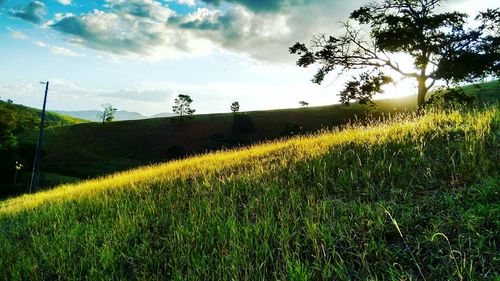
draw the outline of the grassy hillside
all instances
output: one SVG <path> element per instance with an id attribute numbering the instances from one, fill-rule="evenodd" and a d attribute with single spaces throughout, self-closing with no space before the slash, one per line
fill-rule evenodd
<path id="1" fill-rule="evenodd" d="M 315 132 L 321 129 L 328 129 L 347 123 L 351 120 L 363 119 L 367 113 L 367 106 L 356 105 L 346 108 L 341 105 L 332 105 L 319 107 L 249 112 L 245 114 L 253 121 L 253 129 L 243 133 L 233 128 L 233 114 L 217 114 L 199 115 L 179 125 L 175 118 L 158 118 L 138 121 L 116 122 L 108 124 L 88 124 L 48 130 L 43 168 L 45 185 L 50 186 L 66 180 L 73 180 L 98 176 L 151 163 L 163 162 L 182 155 L 191 155 L 226 148 L 231 148 L 263 141 L 276 139 L 285 136 Z M 373 114 L 377 116 L 414 110 L 416 103 L 416 97 L 411 96 L 403 98 L 376 101 L 378 108 Z M 498 81 L 481 84 L 481 89 L 471 86 L 465 86 L 466 93 L 478 96 L 478 103 L 497 102 L 500 96 Z"/>
<path id="2" fill-rule="evenodd" d="M 269 279 L 292 280 L 367 280 L 416 280 L 424 276 L 428 280 L 498 280 L 498 256 L 500 163 L 499 158 L 500 108 L 496 106 L 480 112 L 428 114 L 422 117 L 397 118 L 387 122 L 269 143 L 233 151 L 214 153 L 179 161 L 132 170 L 75 185 L 69 185 L 32 195 L 27 195 L 0 203 L 0 280 L 36 279 L 151 280 L 161 279 L 198 280 L 256 280 Z"/>
<path id="3" fill-rule="evenodd" d="M 479 104 L 486 103 L 497 102 L 500 98 L 500 80 L 495 80 L 488 82 L 479 84 L 479 89 L 477 86 L 471 85 L 466 86 L 462 87 L 467 93 L 472 95 L 476 95 Z"/>
<path id="4" fill-rule="evenodd" d="M 166 161 L 183 154 L 189 155 L 231 147 L 246 145 L 257 142 L 275 139 L 293 134 L 301 134 L 338 126 L 357 118 L 362 119 L 366 114 L 367 107 L 355 105 L 348 109 L 340 105 L 294 109 L 248 112 L 244 114 L 253 121 L 253 129 L 247 132 L 241 132 L 233 128 L 233 113 L 199 115 L 179 123 L 176 118 L 157 118 L 145 120 L 114 122 L 104 124 L 90 123 L 67 127 L 47 129 L 42 170 L 49 173 L 48 180 L 56 174 L 79 178 L 93 177 L 147 164 Z M 403 99 L 378 101 L 379 109 L 375 114 L 402 112 L 410 110 L 415 106 L 415 97 L 408 97 Z M 22 141 L 32 143 L 36 135 Z"/>
<path id="5" fill-rule="evenodd" d="M 6 111 L 10 111 L 14 112 L 16 120 L 16 130 L 13 132 L 16 134 L 23 133 L 27 131 L 34 130 L 38 129 L 40 122 L 41 110 L 17 104 L 0 101 L 0 114 Z M 50 128 L 51 127 L 64 126 L 83 123 L 89 121 L 68 116 L 50 112 L 46 112 L 46 127 Z"/>

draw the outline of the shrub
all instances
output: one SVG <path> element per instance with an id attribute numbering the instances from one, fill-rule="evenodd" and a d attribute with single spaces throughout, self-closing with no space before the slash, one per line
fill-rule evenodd
<path id="1" fill-rule="evenodd" d="M 233 122 L 232 129 L 235 131 L 242 133 L 248 133 L 252 131 L 254 127 L 254 124 L 252 119 L 250 115 L 244 114 L 237 114 L 233 116 Z"/>
<path id="2" fill-rule="evenodd" d="M 477 99 L 473 96 L 467 95 L 463 89 L 459 88 L 441 88 L 431 95 L 431 96 L 426 103 L 426 105 L 434 108 L 443 109 L 454 109 L 466 107 L 472 107 L 475 103 Z"/>
<path id="3" fill-rule="evenodd" d="M 187 156 L 187 152 L 184 147 L 183 147 L 180 145 L 173 145 L 167 150 L 166 155 L 168 159 L 179 159 L 183 158 Z"/>

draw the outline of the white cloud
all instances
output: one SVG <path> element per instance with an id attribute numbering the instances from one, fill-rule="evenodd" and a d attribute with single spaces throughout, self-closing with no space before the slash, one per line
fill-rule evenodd
<path id="1" fill-rule="evenodd" d="M 191 36 L 174 27 L 167 24 L 168 19 L 173 16 L 175 12 L 156 1 L 150 0 L 135 0 L 131 1 L 115 0 L 106 0 L 107 11 L 95 10 L 91 12 L 77 16 L 71 14 L 62 16 L 57 14 L 49 26 L 69 36 L 68 40 L 72 43 L 118 55 L 149 60 L 171 59 L 184 57 L 188 55 L 208 53 L 214 47 L 208 40 Z"/>
<path id="2" fill-rule="evenodd" d="M 64 47 L 58 46 L 50 46 L 50 51 L 52 54 L 66 56 L 75 57 L 84 56 L 84 54 L 78 53 L 74 51 Z"/>
<path id="3" fill-rule="evenodd" d="M 296 58 L 288 53 L 288 48 L 298 41 L 308 43 L 314 34 L 335 34 L 341 32 L 339 21 L 345 21 L 353 10 L 369 2 L 369 0 L 346 1 L 320 0 L 315 1 L 297 0 L 275 0 L 271 1 L 233 0 L 226 1 L 204 0 L 205 3 L 217 4 L 224 1 L 223 12 L 213 5 L 197 9 L 186 15 L 179 15 L 168 7 L 168 3 L 175 2 L 195 7 L 197 3 L 193 0 L 129 0 L 106 0 L 105 10 L 97 10 L 79 15 L 67 14 L 57 14 L 44 26 L 49 26 L 67 35 L 70 42 L 117 55 L 149 60 L 176 59 L 187 56 L 206 55 L 216 49 L 251 57 L 258 60 L 276 62 L 292 63 Z M 473 0 L 455 0 L 450 2 L 448 7 L 465 9 Z M 493 5 L 491 0 L 485 0 L 489 5 Z"/>
<path id="4" fill-rule="evenodd" d="M 11 37 L 15 39 L 24 40 L 28 39 L 28 36 L 25 34 L 19 31 L 14 30 L 12 29 L 8 29 L 10 32 Z"/>
<path id="5" fill-rule="evenodd" d="M 58 0 L 56 1 L 63 5 L 70 5 L 72 4 L 72 0 Z"/>
<path id="6" fill-rule="evenodd" d="M 47 48 L 52 54 L 57 55 L 72 57 L 76 57 L 85 56 L 85 54 L 79 53 L 65 47 L 52 45 L 49 45 L 41 41 L 35 41 L 34 44 L 41 48 Z"/>
<path id="7" fill-rule="evenodd" d="M 195 0 L 178 0 L 178 1 L 179 4 L 183 4 L 191 7 L 196 6 L 196 4 Z"/>
<path id="8" fill-rule="evenodd" d="M 46 48 L 47 46 L 44 42 L 38 41 L 36 41 L 35 44 L 36 45 L 41 48 Z"/>

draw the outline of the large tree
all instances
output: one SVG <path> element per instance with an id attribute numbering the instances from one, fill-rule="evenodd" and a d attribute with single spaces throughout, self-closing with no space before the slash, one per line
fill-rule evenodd
<path id="1" fill-rule="evenodd" d="M 314 37 L 310 47 L 298 42 L 289 51 L 300 56 L 296 64 L 304 68 L 317 63 L 320 67 L 312 81 L 320 84 L 328 73 L 337 69 L 341 75 L 352 70 L 363 71 L 360 77 L 346 83 L 346 89 L 341 92 L 341 100 L 345 105 L 354 100 L 364 103 L 370 100 L 373 94 L 382 92 L 381 86 L 393 81 L 387 74 L 387 70 L 398 73 L 403 77 L 415 79 L 418 84 L 418 105 L 421 109 L 425 104 L 426 95 L 437 81 L 455 82 L 479 80 L 489 76 L 498 76 L 500 71 L 500 44 L 499 40 L 500 20 L 500 9 L 490 9 L 475 16 L 473 22 L 465 12 L 449 12 L 435 13 L 443 0 L 382 0 L 363 6 L 350 14 L 350 21 L 343 24 L 344 33 L 339 36 L 318 35 Z M 413 67 L 404 70 L 396 58 L 400 54 L 405 54 L 412 58 Z"/>

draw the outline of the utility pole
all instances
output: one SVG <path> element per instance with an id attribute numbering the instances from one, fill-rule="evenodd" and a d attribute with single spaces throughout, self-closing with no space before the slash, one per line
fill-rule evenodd
<path id="1" fill-rule="evenodd" d="M 30 184 L 29 193 L 33 191 L 38 188 L 40 173 L 40 166 L 42 146 L 43 140 L 44 130 L 45 116 L 47 97 L 49 85 L 49 81 L 45 82 L 39 82 L 46 85 L 43 105 L 40 124 L 39 135 L 36 149 L 32 175 Z"/>

